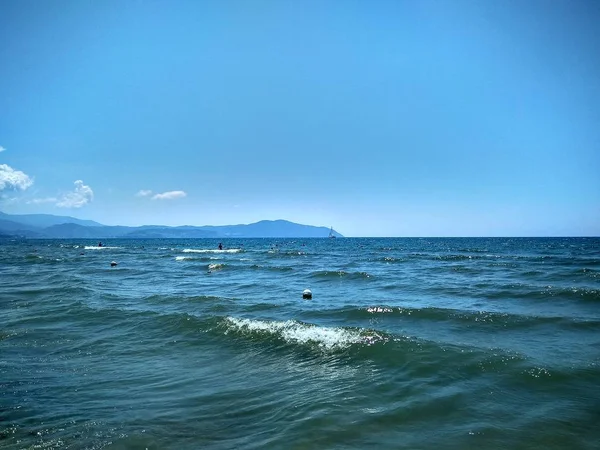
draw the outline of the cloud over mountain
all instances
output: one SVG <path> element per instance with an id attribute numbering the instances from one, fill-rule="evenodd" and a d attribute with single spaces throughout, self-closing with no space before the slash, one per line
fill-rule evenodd
<path id="1" fill-rule="evenodd" d="M 74 191 L 70 192 L 64 194 L 56 204 L 56 206 L 64 208 L 80 208 L 93 200 L 93 193 L 92 189 L 88 186 L 83 184 L 83 180 L 77 180 L 74 182 L 75 186 Z"/>

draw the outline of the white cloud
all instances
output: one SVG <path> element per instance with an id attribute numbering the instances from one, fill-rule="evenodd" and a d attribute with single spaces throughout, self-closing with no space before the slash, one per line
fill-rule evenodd
<path id="1" fill-rule="evenodd" d="M 152 194 L 152 191 L 150 190 L 143 190 L 143 189 L 134 195 L 137 197 L 144 197 L 148 196 Z"/>
<path id="2" fill-rule="evenodd" d="M 93 193 L 92 189 L 88 186 L 83 184 L 83 180 L 78 180 L 74 181 L 75 187 L 74 191 L 64 194 L 61 198 L 56 204 L 56 206 L 66 208 L 79 208 L 85 205 L 93 200 Z"/>
<path id="3" fill-rule="evenodd" d="M 5 190 L 24 190 L 30 187 L 33 183 L 33 179 L 23 172 L 15 169 L 5 164 L 0 164 L 0 191 Z"/>
<path id="4" fill-rule="evenodd" d="M 30 204 L 37 204 L 50 203 L 54 203 L 58 201 L 59 200 L 55 197 L 50 197 L 46 198 L 38 198 L 30 200 L 29 200 L 25 203 Z"/>
<path id="5" fill-rule="evenodd" d="M 183 191 L 170 191 L 159 194 L 155 194 L 152 198 L 152 200 L 170 200 L 174 199 L 183 198 L 187 196 L 187 194 Z"/>
<path id="6" fill-rule="evenodd" d="M 2 146 L 0 146 L 0 152 L 2 152 L 6 150 L 7 149 Z"/>

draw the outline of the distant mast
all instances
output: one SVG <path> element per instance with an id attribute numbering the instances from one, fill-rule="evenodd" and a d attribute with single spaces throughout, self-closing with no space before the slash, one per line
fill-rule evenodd
<path id="1" fill-rule="evenodd" d="M 336 238 L 335 234 L 334 233 L 332 226 L 330 229 L 329 238 Z"/>

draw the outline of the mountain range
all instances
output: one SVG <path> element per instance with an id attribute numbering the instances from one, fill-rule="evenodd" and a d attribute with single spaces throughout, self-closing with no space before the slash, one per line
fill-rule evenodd
<path id="1" fill-rule="evenodd" d="M 329 237 L 330 228 L 299 224 L 283 220 L 265 220 L 250 224 L 215 226 L 180 226 L 174 227 L 155 225 L 147 225 L 138 227 L 120 226 L 107 226 L 91 220 L 83 220 L 72 217 L 44 214 L 12 215 L 0 212 L 0 238 L 72 238 L 104 239 L 109 238 L 258 238 L 262 237 L 271 238 L 316 238 Z M 339 233 L 333 230 L 333 234 L 337 237 L 344 237 Z"/>

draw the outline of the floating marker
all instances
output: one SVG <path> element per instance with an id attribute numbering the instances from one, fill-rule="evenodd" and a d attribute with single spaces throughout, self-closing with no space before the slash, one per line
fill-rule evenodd
<path id="1" fill-rule="evenodd" d="M 303 299 L 312 299 L 312 293 L 309 289 L 305 289 L 302 294 Z"/>
<path id="2" fill-rule="evenodd" d="M 113 267 L 117 266 L 117 262 L 113 261 L 110 263 L 111 267 Z"/>

